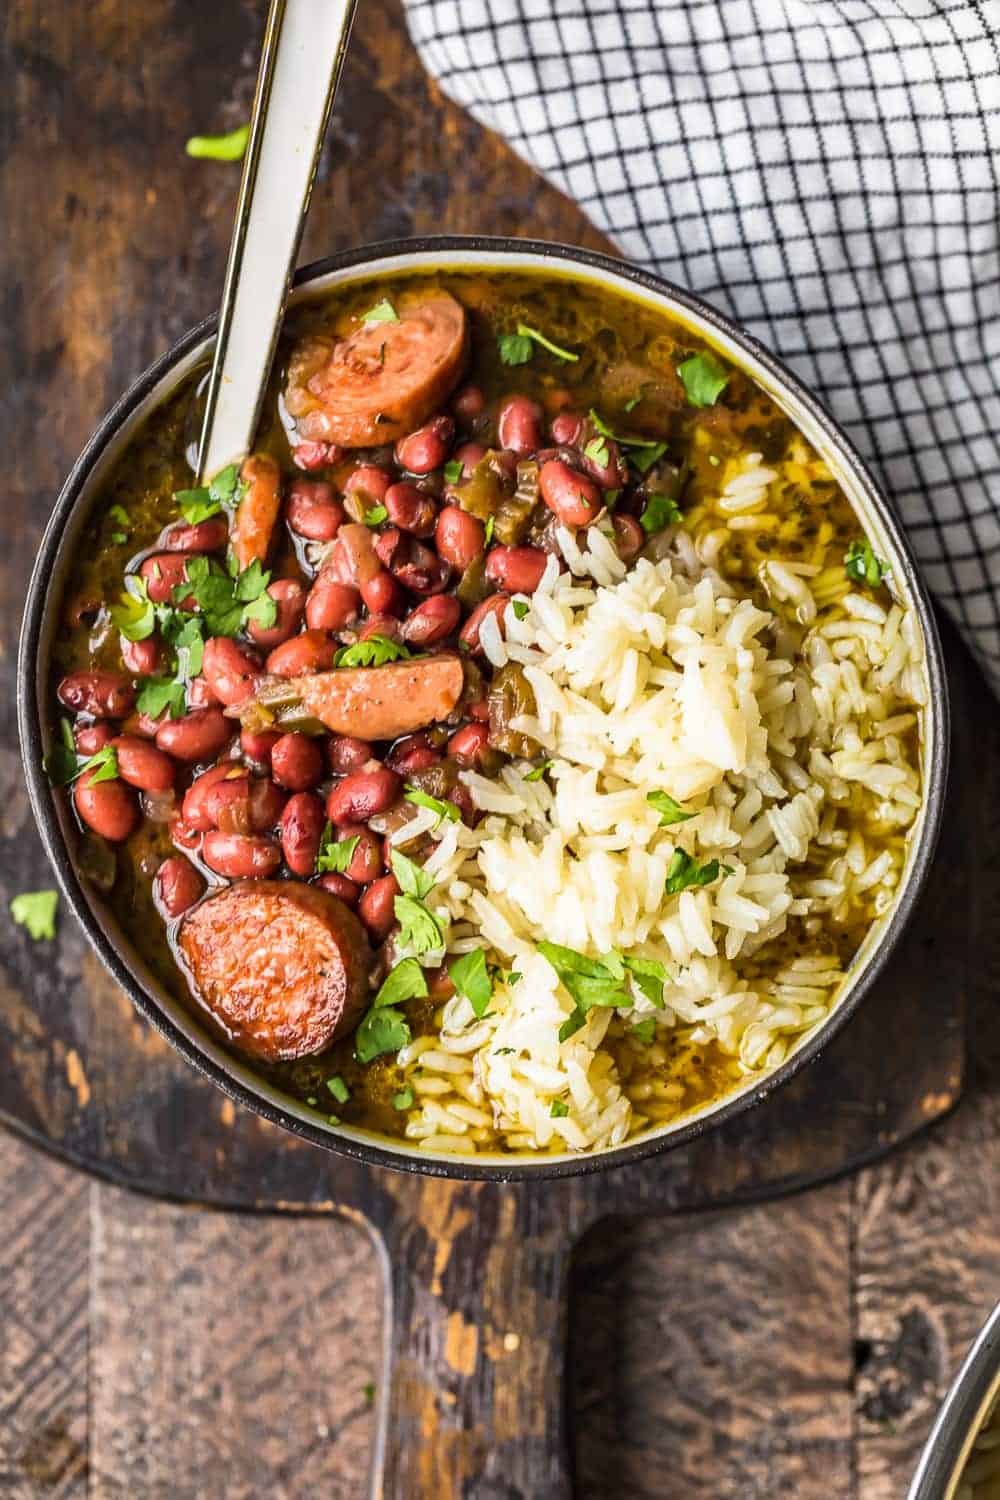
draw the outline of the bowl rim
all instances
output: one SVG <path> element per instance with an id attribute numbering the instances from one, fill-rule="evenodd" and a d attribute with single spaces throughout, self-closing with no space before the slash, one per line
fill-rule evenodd
<path id="1" fill-rule="evenodd" d="M 931 603 L 904 530 L 871 470 L 839 423 L 785 363 L 723 313 L 697 295 L 652 272 L 600 252 L 554 242 L 515 237 L 446 235 L 379 242 L 341 251 L 299 268 L 292 282 L 296 291 L 335 272 L 361 271 L 374 262 L 403 258 L 417 271 L 441 255 L 480 255 L 500 260 L 539 259 L 572 274 L 574 269 L 591 270 L 655 298 L 667 298 L 688 315 L 697 330 L 708 329 L 762 367 L 776 386 L 802 408 L 839 453 L 868 505 L 894 544 L 923 635 L 932 732 L 926 760 L 923 815 L 906 878 L 876 945 L 847 995 L 778 1068 L 680 1124 L 646 1132 L 634 1141 L 576 1156 L 449 1158 L 399 1148 L 371 1132 L 339 1133 L 285 1108 L 261 1079 L 254 1088 L 238 1077 L 254 1075 L 222 1052 L 219 1061 L 180 1028 L 133 971 L 93 913 L 56 816 L 56 803 L 42 767 L 44 706 L 40 700 L 39 647 L 47 619 L 59 596 L 47 588 L 67 525 L 85 495 L 91 473 L 121 428 L 179 363 L 214 332 L 218 318 L 212 315 L 190 328 L 136 378 L 98 424 L 69 472 L 46 526 L 28 586 L 16 668 L 18 730 L 31 808 L 63 895 L 99 958 L 142 1016 L 196 1069 L 236 1102 L 311 1143 L 369 1165 L 465 1180 L 512 1181 L 569 1177 L 630 1166 L 650 1156 L 685 1145 L 757 1105 L 811 1062 L 847 1023 L 886 966 L 923 889 L 941 827 L 950 743 L 950 709 L 940 641 Z"/>
<path id="2" fill-rule="evenodd" d="M 990 1403 L 1000 1391 L 1000 1304 L 997 1304 L 969 1347 L 939 1409 L 907 1492 L 907 1500 L 951 1500 Z"/>

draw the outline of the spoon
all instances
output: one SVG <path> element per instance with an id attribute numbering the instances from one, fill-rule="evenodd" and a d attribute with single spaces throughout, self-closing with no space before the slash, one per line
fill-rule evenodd
<path id="1" fill-rule="evenodd" d="M 357 0 L 271 0 L 265 32 L 224 287 L 197 462 L 199 484 L 206 482 L 228 464 L 240 462 L 251 449 L 302 234 L 323 137 L 342 68 Z"/>

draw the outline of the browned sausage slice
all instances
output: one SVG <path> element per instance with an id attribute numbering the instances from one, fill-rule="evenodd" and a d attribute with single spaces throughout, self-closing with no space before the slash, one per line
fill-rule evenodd
<path id="1" fill-rule="evenodd" d="M 269 551 L 272 535 L 280 510 L 280 473 L 277 463 L 267 455 L 252 455 L 245 460 L 241 470 L 241 478 L 247 487 L 235 513 L 232 534 L 233 549 L 241 570 L 247 568 L 255 560 L 264 562 Z"/>
<path id="2" fill-rule="evenodd" d="M 340 668 L 303 677 L 294 685 L 305 709 L 335 733 L 368 740 L 390 740 L 445 719 L 457 703 L 463 689 L 464 675 L 461 660 L 453 655 L 398 662 L 374 668 Z"/>
<path id="3" fill-rule="evenodd" d="M 183 921 L 178 942 L 194 992 L 229 1039 L 244 1052 L 271 1063 L 319 1053 L 356 1025 L 367 1004 L 372 953 L 359 918 L 340 900 L 322 889 L 293 881 L 254 880 L 234 883 L 196 906 Z"/>
<path id="4" fill-rule="evenodd" d="M 287 409 L 296 418 L 299 439 L 332 442 L 346 448 L 381 445 L 407 434 L 434 413 L 461 378 L 467 347 L 467 322 L 464 308 L 447 292 L 399 301 L 397 322 L 365 323 L 339 342 L 318 335 L 304 340 L 291 357 L 285 400 Z"/>

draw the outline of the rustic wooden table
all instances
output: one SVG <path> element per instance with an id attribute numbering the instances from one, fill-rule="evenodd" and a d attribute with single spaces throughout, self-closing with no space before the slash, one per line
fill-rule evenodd
<path id="1" fill-rule="evenodd" d="M 895 1074 L 888 1132 L 944 1110 L 953 1096 L 962 1001 L 971 1009 L 971 1063 L 962 1107 L 928 1134 L 853 1177 L 770 1203 L 716 1213 L 606 1219 L 588 1233 L 571 1262 L 569 1400 L 579 1495 L 897 1500 L 951 1370 L 1000 1291 L 997 1201 L 1000 1029 L 995 1013 L 1000 897 L 1000 715 L 960 656 L 951 650 L 966 733 L 945 872 L 931 906 L 952 939 L 942 950 L 927 933 L 909 975 L 931 1043 L 903 1050 L 925 1069 L 938 1044 L 932 994 L 941 993 L 941 1094 L 903 1099 L 907 1062 Z M 153 1201 L 81 1175 L 11 1136 L 0 1137 L 0 1492 L 17 1497 L 303 1496 L 361 1497 L 366 1490 L 381 1394 L 385 1265 L 362 1226 L 342 1219 L 221 1214 Z M 183 158 L 187 134 L 237 125 L 247 114 L 262 2 L 12 0 L 2 18 L 4 84 L 0 94 L 0 213 L 7 249 L 0 348 L 7 469 L 0 648 L 8 684 L 16 615 L 42 522 L 71 457 L 120 388 L 212 303 L 221 275 L 237 170 Z M 439 230 L 531 233 L 601 247 L 577 211 L 450 105 L 423 78 L 394 0 L 366 0 L 322 165 L 303 259 L 358 242 Z M 5 923 L 0 981 L 0 1107 L 12 1124 L 108 1168 L 128 1158 L 123 1094 L 140 1083 L 110 1076 L 116 1057 L 156 1078 L 156 1113 L 137 1140 L 147 1168 L 178 1153 L 178 1104 L 205 1110 L 180 1141 L 196 1185 L 226 1178 L 223 1139 L 256 1140 L 255 1127 L 220 1096 L 202 1092 L 106 982 L 79 942 L 61 941 L 54 966 Z M 0 898 L 47 879 L 22 789 L 8 701 L 0 735 Z M 443 1361 L 455 1375 L 456 1402 L 475 1366 L 474 1313 L 447 1323 L 439 1349 L 415 1279 L 404 1299 L 412 1388 L 395 1395 L 419 1434 L 422 1365 Z M 543 1348 L 508 1333 L 490 1361 L 537 1360 L 510 1407 L 494 1392 L 490 1435 L 513 1452 L 541 1432 L 558 1373 Z M 467 1201 L 411 1182 L 423 1242 L 403 1248 L 426 1266 L 470 1229 Z M 470 1435 L 454 1424 L 452 1458 L 394 1460 L 411 1496 L 446 1494 L 440 1473 L 463 1472 Z M 62 996 L 89 994 L 83 1034 L 57 1025 Z M 531 1496 L 501 1468 L 475 1496 Z M 489 1295 L 516 1297 L 499 1264 Z M 488 1224 L 480 1241 L 495 1256 L 502 1241 Z M 527 1289 L 534 1294 L 556 1266 L 542 1267 Z"/>

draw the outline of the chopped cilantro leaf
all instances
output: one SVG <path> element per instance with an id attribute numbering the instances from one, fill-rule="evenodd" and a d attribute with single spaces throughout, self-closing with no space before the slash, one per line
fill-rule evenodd
<path id="1" fill-rule="evenodd" d="M 411 654 L 407 647 L 384 636 L 376 634 L 341 649 L 335 656 L 335 666 L 340 667 L 365 667 L 380 666 L 398 660 L 409 659 Z"/>
<path id="2" fill-rule="evenodd" d="M 55 889 L 33 892 L 25 892 L 14 897 L 9 904 L 13 922 L 24 927 L 34 941 L 55 939 L 55 918 L 59 897 Z"/>
<path id="3" fill-rule="evenodd" d="M 569 1116 L 569 1104 L 564 1100 L 560 1099 L 556 1099 L 551 1102 L 550 1113 L 551 1117 L 556 1118 L 563 1118 Z"/>
<path id="4" fill-rule="evenodd" d="M 119 775 L 117 751 L 113 745 L 107 744 L 90 757 L 80 768 L 79 775 L 87 774 L 91 785 L 117 779 Z"/>
<path id="5" fill-rule="evenodd" d="M 551 768 L 554 763 L 550 758 L 524 775 L 525 782 L 536 782 L 541 780 L 547 770 Z"/>
<path id="6" fill-rule="evenodd" d="M 245 153 L 249 137 L 250 124 L 243 124 L 232 131 L 221 135 L 211 136 L 194 136 L 188 139 L 185 146 L 186 154 L 194 158 L 233 162 L 241 160 Z"/>
<path id="7" fill-rule="evenodd" d="M 415 958 L 409 957 L 398 962 L 390 972 L 378 991 L 373 1001 L 373 1008 L 379 1008 L 399 1005 L 412 998 L 425 998 L 429 992 L 423 971 Z"/>
<path id="8" fill-rule="evenodd" d="M 647 498 L 644 509 L 639 519 L 644 530 L 649 534 L 657 532 L 669 525 L 677 524 L 684 518 L 675 500 L 671 497 L 661 493 L 656 493 Z"/>
<path id="9" fill-rule="evenodd" d="M 700 887 L 709 885 L 719 878 L 720 871 L 731 873 L 730 867 L 724 865 L 720 867 L 719 861 L 714 859 L 698 867 L 692 856 L 682 849 L 678 848 L 674 852 L 667 867 L 665 886 L 665 894 L 670 895 L 677 894 L 690 887 Z"/>
<path id="10" fill-rule="evenodd" d="M 497 340 L 500 358 L 503 363 L 509 366 L 520 366 L 530 361 L 533 353 L 533 347 L 531 338 L 517 334 L 501 334 Z"/>
<path id="11" fill-rule="evenodd" d="M 366 510 L 362 518 L 365 525 L 373 528 L 379 525 L 386 520 L 388 513 L 387 508 L 381 504 L 377 504 Z"/>
<path id="12" fill-rule="evenodd" d="M 660 827 L 664 827 L 691 819 L 696 814 L 684 810 L 681 804 L 667 793 L 659 791 L 654 791 L 646 794 L 646 800 L 660 815 Z"/>
<path id="13" fill-rule="evenodd" d="M 853 541 L 844 558 L 845 570 L 849 578 L 854 582 L 876 588 L 888 575 L 890 570 L 887 564 L 875 555 L 870 542 L 866 539 Z"/>
<path id="14" fill-rule="evenodd" d="M 331 822 L 327 821 L 324 828 L 316 860 L 316 873 L 343 873 L 347 870 L 359 841 L 359 836 L 335 841 Z"/>
<path id="15" fill-rule="evenodd" d="M 456 804 L 436 798 L 411 785 L 406 785 L 404 793 L 405 799 L 416 805 L 433 811 L 437 814 L 438 820 L 445 819 L 456 822 L 460 820 L 461 814 Z"/>
<path id="16" fill-rule="evenodd" d="M 75 741 L 71 723 L 64 717 L 59 720 L 59 739 L 43 760 L 43 766 L 50 781 L 55 786 L 63 786 L 68 784 L 77 776 L 79 758 L 76 751 Z"/>
<path id="17" fill-rule="evenodd" d="M 367 324 L 378 323 L 395 323 L 400 321 L 397 313 L 392 303 L 387 299 L 381 299 L 362 316 L 362 321 Z"/>
<path id="18" fill-rule="evenodd" d="M 645 1019 L 632 1028 L 630 1035 L 644 1045 L 652 1044 L 655 1034 L 655 1018 L 651 1016 Z"/>
<path id="19" fill-rule="evenodd" d="M 405 894 L 394 897 L 394 914 L 400 925 L 400 943 L 419 955 L 444 947 L 445 940 L 440 921 L 420 900 Z"/>
<path id="20" fill-rule="evenodd" d="M 394 848 L 390 853 L 390 862 L 398 883 L 402 892 L 415 898 L 421 900 L 428 895 L 434 884 L 434 879 L 420 866 L 400 851 Z"/>
<path id="21" fill-rule="evenodd" d="M 600 468 L 606 467 L 610 458 L 610 452 L 606 439 L 599 435 L 591 439 L 584 448 L 584 455 L 595 463 Z"/>
<path id="22" fill-rule="evenodd" d="M 373 1006 L 362 1019 L 355 1034 L 355 1054 L 359 1062 L 365 1064 L 386 1053 L 397 1052 L 411 1040 L 411 1030 L 404 1016 L 397 1010 L 388 1006 L 378 1008 Z"/>
<path id="23" fill-rule="evenodd" d="M 397 1111 L 402 1112 L 412 1107 L 415 1097 L 412 1087 L 407 1086 L 392 1097 L 393 1106 Z"/>
<path id="24" fill-rule="evenodd" d="M 667 978 L 667 971 L 665 965 L 658 961 L 639 957 L 627 956 L 623 960 L 625 969 L 631 974 L 635 987 L 658 1008 L 663 1005 L 663 988 Z"/>
<path id="25" fill-rule="evenodd" d="M 463 476 L 464 468 L 462 461 L 458 459 L 451 459 L 444 465 L 443 472 L 445 481 L 450 484 L 457 484 Z"/>
<path id="26" fill-rule="evenodd" d="M 186 704 L 186 690 L 183 682 L 160 676 L 147 679 L 137 698 L 136 706 L 139 712 L 148 716 L 152 719 L 158 719 L 165 710 L 169 710 L 170 718 L 178 718 L 184 713 Z"/>
<path id="27" fill-rule="evenodd" d="M 700 408 L 712 406 L 716 401 L 728 382 L 729 375 L 716 357 L 710 351 L 691 356 L 677 367 L 689 404 Z"/>
<path id="28" fill-rule="evenodd" d="M 515 337 L 533 341 L 563 361 L 574 362 L 579 361 L 579 355 L 557 345 L 551 341 L 538 330 L 519 322 Z M 525 361 L 516 361 L 520 363 Z"/>
<path id="29" fill-rule="evenodd" d="M 340 1103 L 345 1103 L 350 1097 L 350 1091 L 343 1078 L 339 1075 L 335 1075 L 326 1080 L 326 1086 L 335 1099 Z"/>
<path id="30" fill-rule="evenodd" d="M 530 606 L 526 601 L 515 599 L 512 603 L 512 608 L 516 618 L 520 620 L 526 617 Z"/>
<path id="31" fill-rule="evenodd" d="M 213 496 L 207 487 L 176 491 L 174 497 L 186 522 L 195 525 L 220 513 L 223 508 L 221 502 Z"/>
<path id="32" fill-rule="evenodd" d="M 468 999 L 476 1017 L 481 1019 L 488 1008 L 492 993 L 492 985 L 486 961 L 485 950 L 478 948 L 457 958 L 448 965 L 449 975 L 457 991 Z"/>
<path id="33" fill-rule="evenodd" d="M 484 538 L 484 543 L 488 546 L 492 540 L 494 532 L 495 522 L 495 517 L 492 513 L 487 519 L 485 527 Z"/>

